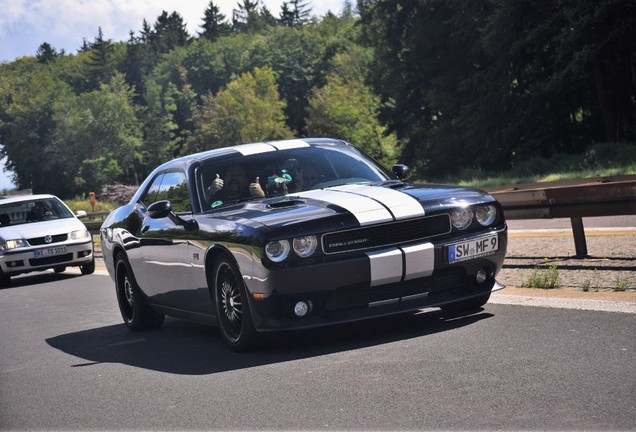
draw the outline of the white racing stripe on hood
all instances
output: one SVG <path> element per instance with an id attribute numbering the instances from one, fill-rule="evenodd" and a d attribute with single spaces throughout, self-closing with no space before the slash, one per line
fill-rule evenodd
<path id="1" fill-rule="evenodd" d="M 417 199 L 405 193 L 384 187 L 351 184 L 332 188 L 336 190 L 367 197 L 377 201 L 386 206 L 397 220 L 405 219 L 420 216 L 424 216 L 425 212 L 422 206 Z"/>
<path id="2" fill-rule="evenodd" d="M 361 226 L 385 222 L 390 222 L 394 220 L 392 215 L 387 208 L 375 200 L 360 195 L 328 189 L 316 190 L 299 193 L 298 196 L 323 201 L 334 204 L 345 209 L 354 215 Z"/>

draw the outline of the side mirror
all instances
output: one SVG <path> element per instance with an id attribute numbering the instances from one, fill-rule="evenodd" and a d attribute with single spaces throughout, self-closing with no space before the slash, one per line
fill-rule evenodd
<path id="1" fill-rule="evenodd" d="M 167 217 L 174 223 L 182 226 L 188 231 L 193 231 L 198 229 L 198 224 L 195 219 L 186 220 L 175 214 L 172 210 L 171 202 L 168 200 L 163 200 L 152 203 L 147 210 L 148 217 L 155 219 L 159 219 Z"/>
<path id="2" fill-rule="evenodd" d="M 81 218 L 79 219 L 87 217 L 87 212 L 83 210 L 78 210 L 76 213 L 76 217 Z"/>
<path id="3" fill-rule="evenodd" d="M 148 216 L 153 219 L 159 219 L 164 218 L 169 216 L 172 211 L 171 202 L 167 200 L 161 200 L 163 201 L 158 201 L 151 204 L 148 208 Z"/>
<path id="4" fill-rule="evenodd" d="M 408 180 L 412 175 L 412 173 L 410 169 L 407 165 L 401 164 L 397 164 L 392 167 L 392 172 L 401 180 Z"/>

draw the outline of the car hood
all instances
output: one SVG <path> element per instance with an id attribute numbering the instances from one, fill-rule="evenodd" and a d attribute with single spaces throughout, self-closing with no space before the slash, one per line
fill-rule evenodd
<path id="1" fill-rule="evenodd" d="M 65 233 L 85 228 L 84 224 L 76 218 L 61 219 L 33 222 L 12 226 L 0 227 L 0 238 L 4 240 L 11 239 L 43 237 L 47 235 L 53 235 Z"/>
<path id="2" fill-rule="evenodd" d="M 354 184 L 290 194 L 286 196 L 250 202 L 233 208 L 229 208 L 221 214 L 217 212 L 215 216 L 240 219 L 244 223 L 256 223 L 274 229 L 285 229 L 300 223 L 310 223 L 319 219 L 322 223 L 332 219 L 335 228 L 343 229 L 352 226 L 363 226 L 424 216 L 429 213 L 460 205 L 494 201 L 487 193 L 474 189 L 455 186 L 433 185 L 418 187 L 395 189 L 387 187 L 362 184 Z"/>

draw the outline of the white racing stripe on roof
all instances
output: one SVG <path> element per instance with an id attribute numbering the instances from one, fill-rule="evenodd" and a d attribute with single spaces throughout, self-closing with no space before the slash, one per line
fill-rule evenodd
<path id="1" fill-rule="evenodd" d="M 346 185 L 333 188 L 335 190 L 346 192 L 367 197 L 377 201 L 386 206 L 397 220 L 410 218 L 420 216 L 424 216 L 425 212 L 419 201 L 413 197 L 405 193 L 388 188 L 375 186 L 363 185 Z"/>
<path id="2" fill-rule="evenodd" d="M 385 206 L 374 200 L 363 196 L 340 191 L 326 189 L 324 190 L 316 190 L 299 193 L 298 196 L 319 200 L 334 204 L 345 209 L 354 215 L 361 225 L 367 225 L 385 222 L 390 222 L 394 220 L 392 215 Z"/>
<path id="3" fill-rule="evenodd" d="M 233 149 L 239 152 L 244 156 L 274 151 L 276 151 L 275 147 L 269 144 L 265 143 L 255 143 L 251 144 L 247 144 L 238 146 Z"/>
<path id="4" fill-rule="evenodd" d="M 299 148 L 309 147 L 310 145 L 306 142 L 302 140 L 298 139 L 293 139 L 289 140 L 274 142 L 268 143 L 273 146 L 279 150 L 285 150 Z"/>

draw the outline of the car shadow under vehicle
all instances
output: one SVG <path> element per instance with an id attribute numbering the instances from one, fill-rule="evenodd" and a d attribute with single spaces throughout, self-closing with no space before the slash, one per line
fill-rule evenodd
<path id="1" fill-rule="evenodd" d="M 381 318 L 322 328 L 301 331 L 274 333 L 261 349 L 245 353 L 235 353 L 228 348 L 214 328 L 186 321 L 168 318 L 162 328 L 140 332 L 130 332 L 123 324 L 103 327 L 66 334 L 46 339 L 50 346 L 85 361 L 72 361 L 69 367 L 85 367 L 102 363 L 119 363 L 161 372 L 188 375 L 205 375 L 325 355 L 416 338 L 460 328 L 494 316 L 482 309 L 472 314 L 459 316 L 446 314 L 439 310 L 426 310 L 415 314 Z"/>
<path id="2" fill-rule="evenodd" d="M 42 284 L 74 278 L 83 276 L 78 271 L 73 273 L 73 270 L 66 272 L 56 273 L 52 270 L 43 270 L 11 277 L 10 285 L 4 287 L 0 287 L 0 290 L 4 290 Z"/>

